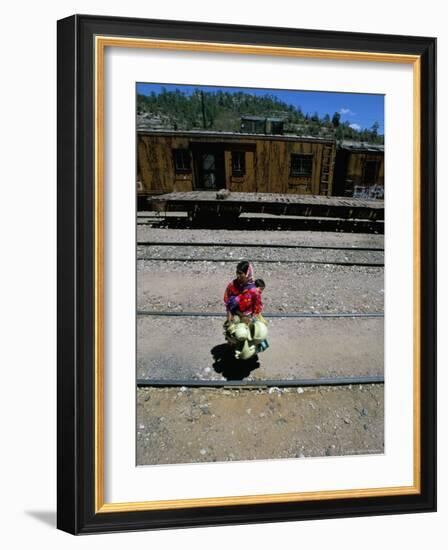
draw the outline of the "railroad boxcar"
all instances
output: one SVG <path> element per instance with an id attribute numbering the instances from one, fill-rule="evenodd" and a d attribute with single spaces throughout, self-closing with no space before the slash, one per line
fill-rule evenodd
<path id="1" fill-rule="evenodd" d="M 139 129 L 137 133 L 137 153 L 138 195 L 143 201 L 145 197 L 169 192 L 226 189 L 233 192 L 323 195 L 333 195 L 333 173 L 336 150 L 335 140 L 287 135 L 231 132 L 147 130 Z"/>
<path id="2" fill-rule="evenodd" d="M 333 195 L 369 199 L 384 199 L 384 146 L 359 143 L 353 143 L 343 142 L 337 151 L 334 173 Z"/>

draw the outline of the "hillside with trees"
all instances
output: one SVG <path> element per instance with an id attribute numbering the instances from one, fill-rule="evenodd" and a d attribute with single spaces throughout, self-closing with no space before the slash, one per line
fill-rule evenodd
<path id="1" fill-rule="evenodd" d="M 379 123 L 375 122 L 371 128 L 358 130 L 351 127 L 349 121 L 341 122 L 341 116 L 338 112 L 320 117 L 317 112 L 313 114 L 303 113 L 301 109 L 283 102 L 271 94 L 260 96 L 244 92 L 229 93 L 224 91 L 206 92 L 197 89 L 190 95 L 179 90 L 171 91 L 164 89 L 158 94 L 153 92 L 149 95 L 137 94 L 137 122 L 139 128 L 154 129 L 222 131 L 231 132 L 240 132 L 241 116 L 256 116 L 281 118 L 284 122 L 284 133 L 303 136 L 334 138 L 339 142 L 346 140 L 379 144 L 384 144 L 384 136 L 378 133 Z"/>

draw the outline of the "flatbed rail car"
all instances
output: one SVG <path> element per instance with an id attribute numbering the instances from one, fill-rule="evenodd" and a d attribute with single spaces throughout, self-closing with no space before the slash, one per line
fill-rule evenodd
<path id="1" fill-rule="evenodd" d="M 366 220 L 374 222 L 384 222 L 384 201 L 355 198 L 303 195 L 231 192 L 223 196 L 213 191 L 192 191 L 190 192 L 174 192 L 150 197 L 147 199 L 149 209 L 160 213 L 175 212 L 186 212 L 191 220 L 211 216 L 221 216 L 235 219 L 241 214 L 271 214 L 276 215 L 321 218 L 335 218 L 347 220 Z"/>

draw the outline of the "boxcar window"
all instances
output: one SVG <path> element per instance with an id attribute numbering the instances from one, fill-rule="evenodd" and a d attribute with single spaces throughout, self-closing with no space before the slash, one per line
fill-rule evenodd
<path id="1" fill-rule="evenodd" d="M 188 149 L 173 149 L 173 156 L 175 171 L 179 173 L 191 172 L 190 154 Z"/>
<path id="2" fill-rule="evenodd" d="M 290 176 L 312 176 L 312 167 L 313 155 L 305 154 L 291 154 L 291 167 Z"/>
<path id="3" fill-rule="evenodd" d="M 232 175 L 235 176 L 243 176 L 245 173 L 245 153 L 240 151 L 233 151 L 232 154 Z"/>
<path id="4" fill-rule="evenodd" d="M 271 124 L 271 133 L 276 135 L 283 134 L 283 122 L 281 121 L 272 121 Z"/>
<path id="5" fill-rule="evenodd" d="M 252 120 L 243 118 L 241 124 L 241 131 L 245 133 L 251 133 L 262 134 L 266 133 L 266 119 Z"/>

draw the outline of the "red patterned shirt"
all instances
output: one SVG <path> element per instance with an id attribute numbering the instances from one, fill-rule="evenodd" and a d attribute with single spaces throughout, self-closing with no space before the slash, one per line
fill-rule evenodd
<path id="1" fill-rule="evenodd" d="M 224 302 L 227 309 L 233 313 L 237 310 L 247 316 L 257 316 L 262 312 L 263 306 L 261 298 L 261 292 L 257 287 L 250 285 L 247 287 L 242 289 L 234 279 L 227 287 L 224 294 Z"/>

